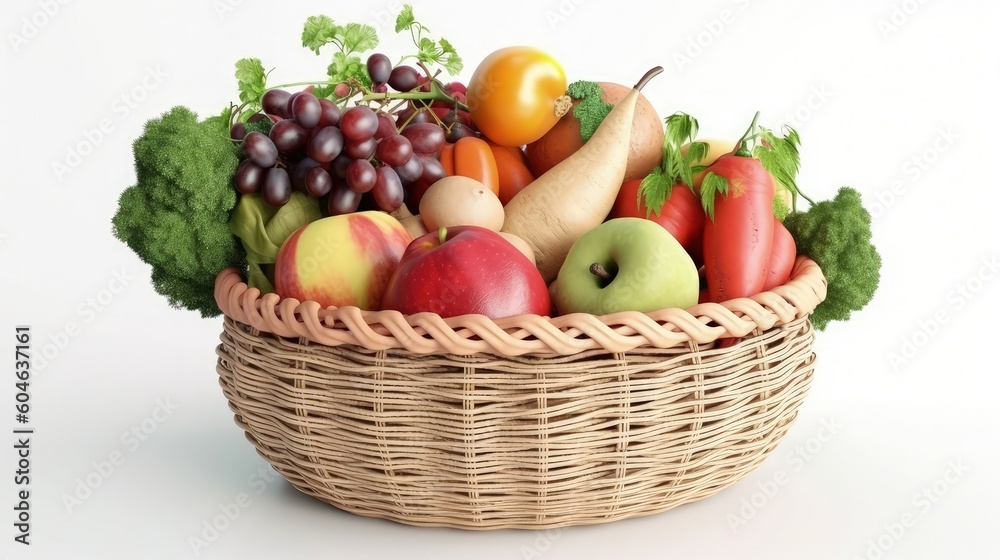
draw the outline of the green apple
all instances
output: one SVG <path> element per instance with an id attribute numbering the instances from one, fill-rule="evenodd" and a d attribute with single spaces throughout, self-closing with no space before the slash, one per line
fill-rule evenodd
<path id="1" fill-rule="evenodd" d="M 573 244 L 551 288 L 553 301 L 559 314 L 579 312 L 601 315 L 623 311 L 647 312 L 670 307 L 685 308 L 698 304 L 699 290 L 699 279 L 697 270 L 690 256 L 668 231 L 655 222 L 641 218 L 629 217 L 610 220 L 584 234 Z"/>

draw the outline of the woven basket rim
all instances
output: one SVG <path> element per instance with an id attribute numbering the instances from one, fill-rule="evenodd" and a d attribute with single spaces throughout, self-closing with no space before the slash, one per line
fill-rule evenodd
<path id="1" fill-rule="evenodd" d="M 260 290 L 248 287 L 237 268 L 231 267 L 220 272 L 215 281 L 215 299 L 220 309 L 227 317 L 258 330 L 285 337 L 295 337 L 330 346 L 349 344 L 375 350 L 402 348 L 415 353 L 466 355 L 484 353 L 504 356 L 537 355 L 569 355 L 600 348 L 612 353 L 625 352 L 641 346 L 668 348 L 682 344 L 708 344 L 725 337 L 743 337 L 756 329 L 767 330 L 810 314 L 826 296 L 827 282 L 819 266 L 809 258 L 801 255 L 796 258 L 789 280 L 786 284 L 748 298 L 740 298 L 718 303 L 702 303 L 686 309 L 671 308 L 645 313 L 629 311 L 600 316 L 578 313 L 554 317 L 534 315 L 520 315 L 494 320 L 481 315 L 466 315 L 444 319 L 434 313 L 403 314 L 397 311 L 365 311 L 353 306 L 323 308 L 319 303 L 280 297 L 273 293 L 261 295 Z"/>

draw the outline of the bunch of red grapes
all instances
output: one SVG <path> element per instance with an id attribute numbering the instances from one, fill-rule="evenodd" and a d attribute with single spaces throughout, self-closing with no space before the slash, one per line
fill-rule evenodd
<path id="1" fill-rule="evenodd" d="M 351 213 L 362 208 L 393 212 L 403 204 L 410 189 L 429 185 L 446 175 L 438 157 L 444 145 L 466 136 L 477 136 L 467 112 L 459 110 L 456 102 L 417 100 L 402 103 L 394 110 L 361 104 L 342 110 L 338 104 L 307 92 L 292 93 L 272 88 L 262 98 L 263 115 L 254 115 L 250 121 L 268 118 L 273 122 L 269 132 L 247 131 L 242 122 L 232 126 L 231 137 L 241 143 L 245 158 L 238 167 L 234 182 L 238 191 L 245 194 L 261 192 L 264 202 L 277 208 L 288 202 L 294 190 L 305 192 L 320 199 L 329 216 Z M 366 61 L 374 93 L 430 91 L 430 79 L 411 66 L 401 65 L 394 68 L 385 54 L 374 54 Z M 457 102 L 465 103 L 465 86 L 456 81 L 440 87 Z M 345 98 L 352 90 L 345 84 L 339 84 L 334 93 Z"/>

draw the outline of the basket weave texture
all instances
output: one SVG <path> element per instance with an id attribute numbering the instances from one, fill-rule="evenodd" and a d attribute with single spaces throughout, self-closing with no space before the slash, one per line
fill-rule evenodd
<path id="1" fill-rule="evenodd" d="M 807 315 L 825 295 L 825 282 L 814 262 L 798 259 L 790 284 L 754 298 L 667 312 L 672 321 L 652 313 L 641 318 L 580 316 L 581 324 L 533 316 L 476 332 L 480 324 L 399 316 L 342 309 L 324 310 L 298 302 L 270 304 L 223 272 L 216 285 L 216 298 L 226 315 L 218 359 L 220 383 L 238 424 L 259 453 L 297 489 L 349 512 L 411 524 L 472 529 L 521 528 L 539 529 L 598 523 L 658 512 L 707 497 L 742 478 L 763 460 L 789 428 L 808 389 L 814 368 L 813 332 Z M 459 339 L 491 346 L 494 352 L 451 353 L 440 350 Z M 558 353 L 559 337 L 585 341 L 587 349 Z M 539 345 L 536 326 L 531 322 L 547 322 L 556 334 Z M 720 347 L 719 336 L 742 336 L 736 345 Z M 381 343 L 358 344 L 355 330 Z M 488 339 L 482 334 L 493 332 L 521 342 Z M 296 324 L 307 325 L 301 332 L 277 333 Z M 511 344 L 511 353 L 497 352 L 497 344 Z M 524 351 L 524 346 L 546 347 L 543 353 Z M 437 343 L 437 352 L 423 351 Z"/>

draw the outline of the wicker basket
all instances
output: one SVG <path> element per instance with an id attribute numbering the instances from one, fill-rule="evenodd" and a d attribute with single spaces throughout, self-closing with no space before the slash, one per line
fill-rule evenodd
<path id="1" fill-rule="evenodd" d="M 622 313 L 600 317 L 580 314 L 551 318 L 525 316 L 493 321 L 474 315 L 444 320 L 432 313 L 404 316 L 396 312 L 364 312 L 354 308 L 322 309 L 314 302 L 301 303 L 246 288 L 235 269 L 222 272 L 216 283 L 216 298 L 225 316 L 217 370 L 236 422 L 261 455 L 298 490 L 353 513 L 411 524 L 471 529 L 524 528 L 536 529 L 605 522 L 658 512 L 711 495 L 741 479 L 766 457 L 788 430 L 809 387 L 814 366 L 813 333 L 807 316 L 825 296 L 826 282 L 815 262 L 799 257 L 788 284 L 751 298 L 652 313 Z M 724 348 L 716 342 L 723 337 L 741 337 L 739 343 Z"/>

